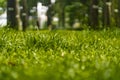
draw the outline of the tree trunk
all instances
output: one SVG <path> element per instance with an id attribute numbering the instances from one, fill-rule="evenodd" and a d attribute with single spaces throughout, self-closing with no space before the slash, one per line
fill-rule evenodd
<path id="1" fill-rule="evenodd" d="M 16 24 L 15 15 L 15 0 L 7 0 L 7 25 L 8 25 L 13 28 L 15 28 Z"/>
<path id="2" fill-rule="evenodd" d="M 24 31 L 25 31 L 28 25 L 28 11 L 27 4 L 27 0 L 21 0 L 22 2 L 23 9 L 22 10 L 22 26 Z"/>
<path id="3" fill-rule="evenodd" d="M 118 0 L 118 15 L 119 13 L 118 18 L 118 27 L 120 27 L 120 0 Z"/>
<path id="4" fill-rule="evenodd" d="M 7 23 L 10 27 L 18 30 L 18 29 L 21 30 L 22 29 L 21 24 L 20 14 L 19 5 L 19 0 L 7 0 Z"/>
<path id="5" fill-rule="evenodd" d="M 52 29 L 52 4 L 50 0 L 45 1 L 47 2 L 43 2 L 44 4 L 48 6 L 47 15 L 47 27 L 50 29 Z"/>
<path id="6" fill-rule="evenodd" d="M 48 17 L 47 21 L 47 25 L 50 29 L 52 26 L 52 6 L 49 6 L 49 8 L 47 12 L 47 19 Z"/>
<path id="7" fill-rule="evenodd" d="M 59 27 L 64 28 L 65 26 L 65 7 L 63 7 L 65 6 L 61 7 L 61 11 L 59 13 Z"/>
<path id="8" fill-rule="evenodd" d="M 61 24 L 64 29 L 65 25 L 65 7 L 62 8 L 62 12 L 61 15 L 62 13 L 61 18 L 62 22 L 61 20 L 62 23 Z"/>
<path id="9" fill-rule="evenodd" d="M 99 24 L 98 21 L 98 2 L 99 4 L 98 0 L 93 0 L 91 1 L 90 12 L 90 25 L 93 29 L 97 29 Z"/>
<path id="10" fill-rule="evenodd" d="M 103 0 L 104 5 L 103 6 L 103 26 L 104 26 L 110 27 L 111 23 L 110 25 L 111 21 L 110 19 L 111 15 L 111 4 L 110 0 Z"/>

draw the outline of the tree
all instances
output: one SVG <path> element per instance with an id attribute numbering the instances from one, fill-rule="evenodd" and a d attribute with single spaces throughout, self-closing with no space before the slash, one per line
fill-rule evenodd
<path id="1" fill-rule="evenodd" d="M 6 0 L 0 0 L 0 7 L 5 8 L 6 4 Z"/>
<path id="2" fill-rule="evenodd" d="M 118 14 L 120 14 L 120 0 L 118 0 Z M 118 15 L 118 25 L 120 28 L 120 15 Z"/>
<path id="3" fill-rule="evenodd" d="M 58 14 L 59 20 L 59 27 L 63 27 L 64 29 L 65 25 L 65 18 L 66 16 L 65 11 L 66 13 L 65 9 L 67 5 L 72 1 L 69 0 L 57 0 L 56 3 L 56 10 Z"/>
<path id="4" fill-rule="evenodd" d="M 21 0 L 22 2 L 22 8 L 23 6 L 22 13 L 22 26 L 24 31 L 25 31 L 28 25 L 28 11 L 27 4 L 27 0 Z"/>
<path id="5" fill-rule="evenodd" d="M 53 9 L 53 5 L 52 5 L 50 0 L 48 1 L 47 1 L 46 5 L 48 6 L 47 15 L 47 19 L 48 17 L 47 21 L 47 25 L 48 27 L 52 27 L 52 18 L 53 14 L 52 13 Z"/>
<path id="6" fill-rule="evenodd" d="M 22 25 L 20 17 L 20 13 L 19 4 L 19 0 L 7 0 L 7 23 L 10 27 L 18 30 L 22 30 Z"/>
<path id="7" fill-rule="evenodd" d="M 111 4 L 110 0 L 103 0 L 103 26 L 107 26 L 108 27 L 109 26 L 110 28 L 111 19 L 110 21 L 111 15 Z"/>
<path id="8" fill-rule="evenodd" d="M 86 17 L 88 10 L 87 12 L 87 8 L 85 4 L 79 1 L 80 2 L 73 2 L 73 3 L 68 5 L 66 8 L 67 17 L 69 18 L 68 24 L 72 27 L 75 22 L 76 21 L 77 21 L 81 24 L 85 24 L 83 23 L 87 24 L 88 18 Z M 80 27 L 80 26 L 79 25 L 79 27 Z"/>
<path id="9" fill-rule="evenodd" d="M 98 6 L 99 0 L 91 0 L 91 1 L 90 5 L 91 3 L 90 8 L 90 16 L 89 14 L 90 20 L 90 25 L 93 29 L 97 29 L 99 24 L 98 21 Z"/>
<path id="10" fill-rule="evenodd" d="M 65 3 L 60 4 L 61 6 L 61 8 L 59 16 L 59 23 L 60 27 L 65 27 Z"/>

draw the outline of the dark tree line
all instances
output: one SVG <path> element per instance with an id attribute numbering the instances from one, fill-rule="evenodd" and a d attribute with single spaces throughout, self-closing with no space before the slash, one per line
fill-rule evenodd
<path id="1" fill-rule="evenodd" d="M 120 26 L 120 0 L 113 0 L 115 1 L 109 0 L 56 0 L 56 3 L 53 5 L 52 6 L 50 0 L 20 0 L 20 3 L 19 0 L 7 0 L 7 12 L 8 18 L 7 16 L 8 22 L 8 26 L 9 24 L 12 28 L 26 30 L 27 26 L 28 28 L 29 21 L 28 23 L 29 10 L 34 6 L 36 6 L 38 1 L 42 2 L 43 4 L 44 5 L 49 7 L 48 11 L 47 12 L 48 19 L 47 24 L 47 26 L 51 26 L 52 24 L 53 16 L 57 15 L 58 19 L 59 17 L 59 23 L 58 21 L 59 27 L 64 27 L 66 26 L 66 22 L 67 23 L 72 27 L 76 20 L 77 19 L 79 23 L 85 24 L 91 26 L 90 28 L 95 29 L 99 29 L 99 27 L 101 24 L 103 28 L 107 27 L 111 27 L 112 25 L 116 24 L 116 26 Z M 23 7 L 23 8 L 20 13 L 19 5 L 22 5 Z M 66 18 L 70 19 L 68 20 L 70 21 L 66 21 Z M 115 6 L 116 10 L 114 12 L 114 8 Z M 21 13 L 23 14 L 20 14 Z"/>
<path id="2" fill-rule="evenodd" d="M 9 26 L 15 29 L 19 29 L 18 28 L 20 29 L 22 25 L 21 24 L 20 14 L 20 10 L 17 8 L 19 8 L 19 4 L 18 0 L 7 0 L 7 21 L 9 22 L 7 22 Z"/>

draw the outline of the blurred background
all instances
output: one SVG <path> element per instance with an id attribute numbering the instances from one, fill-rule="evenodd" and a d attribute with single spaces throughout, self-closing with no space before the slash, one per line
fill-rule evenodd
<path id="1" fill-rule="evenodd" d="M 4 27 L 5 26 L 10 27 L 14 29 L 20 30 L 35 29 L 47 29 L 51 30 L 56 29 L 68 29 L 72 30 L 73 29 L 77 30 L 90 29 L 99 29 L 115 27 L 120 27 L 120 1 L 118 0 L 0 0 L 0 27 Z"/>

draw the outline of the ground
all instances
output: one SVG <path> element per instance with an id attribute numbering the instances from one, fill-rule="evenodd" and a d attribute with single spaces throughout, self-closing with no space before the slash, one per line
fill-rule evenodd
<path id="1" fill-rule="evenodd" d="M 119 55 L 120 49 L 120 31 L 119 29 L 101 30 L 100 31 L 88 30 L 76 31 L 68 30 L 60 31 L 62 30 L 46 31 L 47 30 L 41 31 L 27 31 L 25 32 L 17 31 L 9 29 L 0 29 L 0 76 L 0 80 L 119 80 L 120 76 L 120 53 Z"/>

